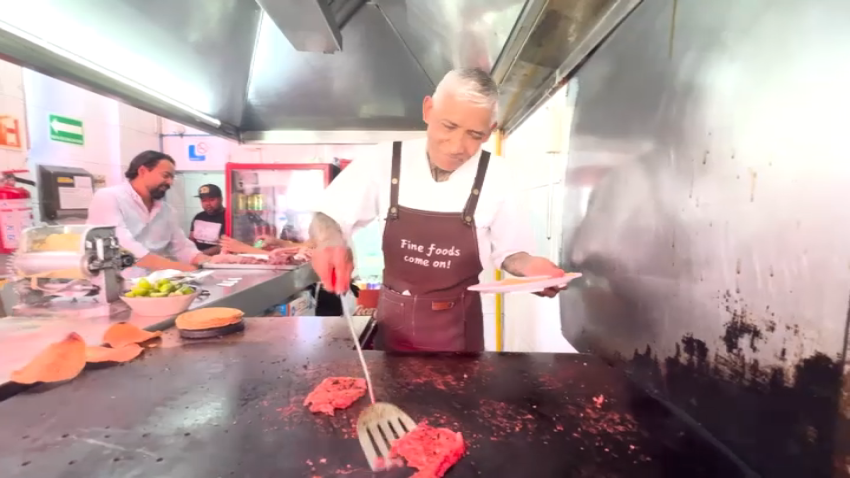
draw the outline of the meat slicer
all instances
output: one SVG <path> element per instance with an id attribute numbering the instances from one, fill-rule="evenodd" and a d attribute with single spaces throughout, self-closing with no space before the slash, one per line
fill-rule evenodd
<path id="1" fill-rule="evenodd" d="M 13 307 L 13 315 L 79 315 L 92 316 L 109 314 L 109 305 L 120 297 L 122 289 L 121 271 L 133 265 L 136 258 L 120 248 L 114 226 L 66 225 L 33 227 L 24 230 L 17 251 L 12 258 L 11 268 L 14 276 L 14 287 L 18 297 L 18 304 Z"/>

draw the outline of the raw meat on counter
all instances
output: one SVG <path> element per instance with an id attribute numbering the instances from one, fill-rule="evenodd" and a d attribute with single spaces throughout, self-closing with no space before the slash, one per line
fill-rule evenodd
<path id="1" fill-rule="evenodd" d="M 266 264 L 267 261 L 250 256 L 246 256 L 227 254 L 219 254 L 211 257 L 209 263 L 216 264 Z"/>
<path id="2" fill-rule="evenodd" d="M 393 459 L 399 457 L 406 460 L 408 467 L 415 468 L 419 471 L 411 478 L 441 478 L 465 454 L 466 445 L 461 434 L 445 428 L 437 428 L 421 423 L 412 431 L 392 444 L 390 454 Z"/>
<path id="3" fill-rule="evenodd" d="M 309 251 L 293 248 L 280 248 L 268 252 L 268 259 L 257 257 L 253 255 L 221 254 L 212 256 L 209 262 L 215 264 L 233 264 L 256 265 L 300 265 L 309 261 L 310 256 Z"/>
<path id="4" fill-rule="evenodd" d="M 304 405 L 309 406 L 309 410 L 314 413 L 324 413 L 333 417 L 336 409 L 346 409 L 359 399 L 365 395 L 367 387 L 365 379 L 361 378 L 339 377 L 330 377 L 323 380 L 304 400 Z"/>

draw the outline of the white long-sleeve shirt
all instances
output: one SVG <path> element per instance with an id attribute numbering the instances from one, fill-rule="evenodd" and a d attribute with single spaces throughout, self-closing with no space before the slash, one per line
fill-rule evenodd
<path id="1" fill-rule="evenodd" d="M 505 258 L 515 253 L 533 251 L 533 239 L 528 212 L 519 207 L 512 170 L 503 158 L 492 154 L 474 218 L 476 226 L 480 261 L 485 268 L 489 265 L 499 269 Z M 352 233 L 375 220 L 384 223 L 389 208 L 392 153 L 392 143 L 378 144 L 372 156 L 357 159 L 347 166 L 325 191 L 318 210 L 335 220 L 349 239 Z M 456 170 L 445 182 L 436 182 L 432 177 L 426 153 L 426 140 L 403 141 L 400 179 L 399 205 L 420 210 L 439 212 L 462 212 L 470 193 L 480 158 L 480 152 Z"/>
<path id="2" fill-rule="evenodd" d="M 127 181 L 120 185 L 100 189 L 95 194 L 89 208 L 87 225 L 115 226 L 118 240 L 121 247 L 129 251 L 138 259 L 152 253 L 189 264 L 199 253 L 198 249 L 186 236 L 180 227 L 176 212 L 172 206 L 161 200 L 155 202 L 150 212 L 140 197 Z M 134 267 L 124 272 L 124 277 L 132 277 L 146 274 L 145 270 Z"/>

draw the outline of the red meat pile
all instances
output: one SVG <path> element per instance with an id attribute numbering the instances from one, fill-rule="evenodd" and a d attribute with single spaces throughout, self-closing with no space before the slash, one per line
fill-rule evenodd
<path id="1" fill-rule="evenodd" d="M 236 255 L 226 254 L 220 254 L 212 256 L 209 262 L 216 264 L 264 264 L 267 262 L 265 260 L 249 257 Z"/>
<path id="2" fill-rule="evenodd" d="M 281 248 L 270 251 L 268 260 L 254 257 L 231 254 L 221 254 L 212 256 L 209 263 L 220 264 L 234 264 L 257 265 L 300 265 L 310 260 L 297 249 L 287 248 Z"/>
<path id="3" fill-rule="evenodd" d="M 366 393 L 367 387 L 365 379 L 361 378 L 339 377 L 330 377 L 323 380 L 304 400 L 304 405 L 309 407 L 310 411 L 316 413 L 324 413 L 333 417 L 335 409 L 344 409 L 349 407 Z"/>
<path id="4" fill-rule="evenodd" d="M 305 261 L 298 261 L 296 257 L 297 251 L 290 248 L 281 248 L 273 250 L 269 253 L 269 258 L 268 263 L 274 265 L 297 265 Z"/>
<path id="5" fill-rule="evenodd" d="M 445 428 L 437 428 L 421 423 L 411 432 L 394 442 L 390 451 L 391 458 L 400 457 L 405 459 L 409 467 L 419 470 L 412 478 L 440 478 L 465 454 L 466 446 L 461 434 Z"/>

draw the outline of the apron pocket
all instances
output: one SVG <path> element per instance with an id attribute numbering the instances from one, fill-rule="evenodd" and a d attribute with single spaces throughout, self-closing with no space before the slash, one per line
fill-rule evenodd
<path id="1" fill-rule="evenodd" d="M 464 305 L 464 296 L 429 298 L 417 297 L 413 300 L 410 313 L 415 331 L 416 344 L 420 350 L 447 352 L 457 352 L 465 350 L 466 321 L 466 309 Z"/>
<path id="2" fill-rule="evenodd" d="M 478 351 L 483 350 L 483 333 L 481 321 L 480 303 L 477 294 L 463 293 L 459 295 L 428 297 L 402 295 L 388 289 L 382 291 L 375 317 L 380 327 L 383 346 L 390 350 L 403 351 L 423 351 L 446 352 Z"/>
<path id="3" fill-rule="evenodd" d="M 378 326 L 378 336 L 381 349 L 392 351 L 412 351 L 416 350 L 411 340 L 410 332 L 405 325 L 409 323 L 409 296 L 403 296 L 386 288 L 381 291 L 375 316 Z"/>
<path id="4" fill-rule="evenodd" d="M 396 294 L 392 292 L 387 291 L 380 294 L 377 309 L 375 315 L 376 320 L 380 322 L 396 322 L 401 320 L 405 315 L 405 301 L 390 297 L 390 294 Z"/>

